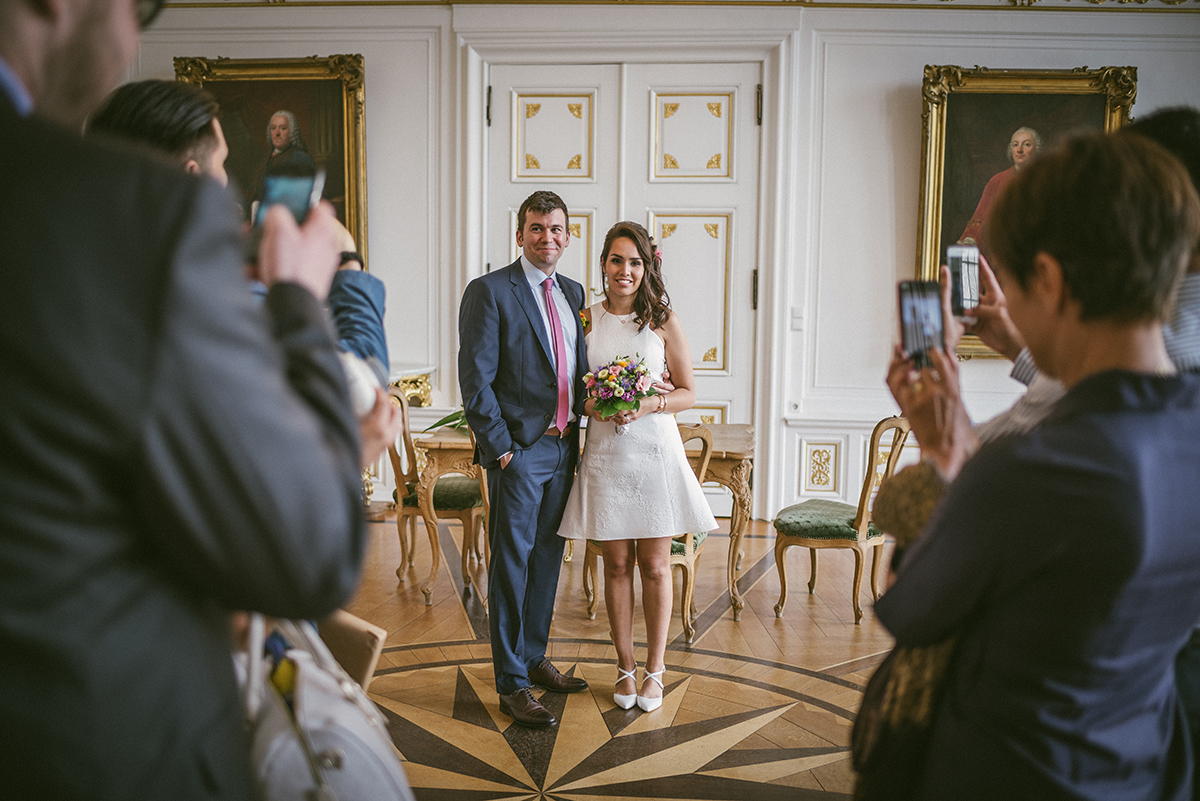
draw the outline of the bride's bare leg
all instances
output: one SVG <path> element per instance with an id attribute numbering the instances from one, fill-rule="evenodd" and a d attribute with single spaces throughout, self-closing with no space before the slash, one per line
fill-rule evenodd
<path id="1" fill-rule="evenodd" d="M 633 626 L 633 572 L 635 560 L 634 541 L 630 540 L 601 541 L 605 582 L 604 587 L 605 599 L 612 639 L 617 652 L 619 668 L 633 672 L 636 666 L 632 632 Z M 622 695 L 632 695 L 638 691 L 633 679 L 625 678 L 616 685 L 615 692 Z"/>
<path id="2" fill-rule="evenodd" d="M 671 537 L 661 537 L 637 542 L 637 561 L 641 572 L 643 609 L 646 620 L 647 636 L 647 651 L 646 672 L 656 672 L 665 668 L 665 651 L 673 600 L 673 588 L 669 563 Z M 648 698 L 662 697 L 663 689 L 652 680 L 644 680 L 639 693 Z"/>

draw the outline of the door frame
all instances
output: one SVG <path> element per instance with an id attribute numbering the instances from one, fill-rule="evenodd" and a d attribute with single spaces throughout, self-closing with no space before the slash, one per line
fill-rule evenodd
<path id="1" fill-rule="evenodd" d="M 664 21 L 678 22 L 675 10 L 623 7 L 599 29 L 596 16 L 568 7 L 544 12 L 534 7 L 473 5 L 453 7 L 458 69 L 456 108 L 461 120 L 457 133 L 461 170 L 454 240 L 462 255 L 451 297 L 460 297 L 467 282 L 483 273 L 486 259 L 487 136 L 485 114 L 491 64 L 567 64 L 756 62 L 761 65 L 764 97 L 759 161 L 758 268 L 758 306 L 754 321 L 753 418 L 756 434 L 753 517 L 770 519 L 769 499 L 780 497 L 782 468 L 774 463 L 783 446 L 783 401 L 782 336 L 774 336 L 784 320 L 790 282 L 786 273 L 792 238 L 786 234 L 797 217 L 788 177 L 798 156 L 796 143 L 786 132 L 794 129 L 791 98 L 796 72 L 798 16 L 790 9 L 779 15 L 778 25 L 756 13 L 753 27 L 745 27 L 745 15 L 722 13 L 720 23 L 689 29 L 664 25 Z M 688 9 L 694 24 L 703 9 Z"/>

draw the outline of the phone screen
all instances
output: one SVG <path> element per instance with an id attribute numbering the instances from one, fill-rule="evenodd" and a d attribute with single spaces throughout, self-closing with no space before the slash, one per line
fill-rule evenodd
<path id="1" fill-rule="evenodd" d="M 313 175 L 304 176 L 288 175 L 267 175 L 264 179 L 262 199 L 257 208 L 255 226 L 261 227 L 271 205 L 281 204 L 287 207 L 292 213 L 298 224 L 302 224 L 310 211 L 320 200 L 324 183 L 324 171 L 320 169 Z"/>
<path id="2" fill-rule="evenodd" d="M 970 311 L 978 307 L 980 298 L 979 267 L 979 250 L 976 246 L 953 245 L 947 248 L 947 263 L 951 284 L 951 310 L 954 315 L 961 318 L 969 315 Z"/>
<path id="3" fill-rule="evenodd" d="M 942 347 L 944 338 L 942 311 L 938 283 L 930 281 L 901 281 L 898 288 L 902 343 L 904 350 L 910 355 L 918 369 L 930 366 L 928 351 L 933 348 Z"/>

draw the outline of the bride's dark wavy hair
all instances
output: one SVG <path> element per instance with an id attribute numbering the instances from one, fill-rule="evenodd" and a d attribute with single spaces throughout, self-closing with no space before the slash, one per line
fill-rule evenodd
<path id="1" fill-rule="evenodd" d="M 644 227 L 635 222 L 623 221 L 615 224 L 606 234 L 601 259 L 602 275 L 613 242 L 620 238 L 627 238 L 634 243 L 643 262 L 644 274 L 633 303 L 634 319 L 641 331 L 648 323 L 659 329 L 666 324 L 670 313 L 670 303 L 661 275 L 661 258 L 651 237 Z M 605 292 L 607 298 L 607 281 L 605 277 Z"/>

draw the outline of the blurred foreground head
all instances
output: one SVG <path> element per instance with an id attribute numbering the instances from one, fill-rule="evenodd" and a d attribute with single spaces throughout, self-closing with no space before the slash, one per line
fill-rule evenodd
<path id="1" fill-rule="evenodd" d="M 0 0 L 0 56 L 9 64 L 33 99 L 36 113 L 77 129 L 101 100 L 122 78 L 135 56 L 139 33 L 157 14 L 163 0 Z"/>

